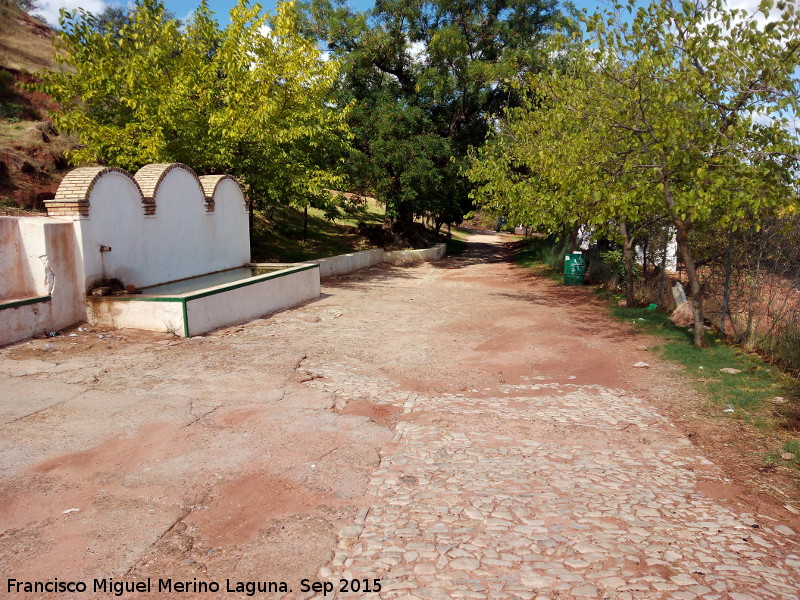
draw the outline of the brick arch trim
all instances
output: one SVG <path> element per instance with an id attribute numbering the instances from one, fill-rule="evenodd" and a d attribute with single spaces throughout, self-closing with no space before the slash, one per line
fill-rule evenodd
<path id="1" fill-rule="evenodd" d="M 147 202 L 137 181 L 128 171 L 116 167 L 91 166 L 77 168 L 66 174 L 60 184 L 53 200 L 44 201 L 49 216 L 74 216 L 89 217 L 90 207 L 89 199 L 92 190 L 100 178 L 110 173 L 116 173 L 128 179 L 135 187 L 138 192 L 145 214 L 149 214 Z"/>
<path id="2" fill-rule="evenodd" d="M 155 199 L 159 186 L 168 173 L 175 169 L 179 169 L 189 173 L 196 182 L 200 190 L 203 191 L 203 187 L 195 171 L 185 164 L 181 163 L 155 163 L 148 164 L 139 169 L 134 176 L 142 191 L 145 203 L 152 204 L 152 211 L 145 214 L 155 214 L 156 205 Z"/>
<path id="3" fill-rule="evenodd" d="M 244 206 L 245 210 L 250 210 L 249 202 L 241 188 L 241 186 L 236 178 L 228 174 L 210 175 L 200 176 L 199 180 L 203 188 L 206 199 L 207 211 L 213 213 L 215 206 L 214 196 L 218 187 L 222 181 L 227 180 L 233 181 L 242 192 L 244 200 Z"/>

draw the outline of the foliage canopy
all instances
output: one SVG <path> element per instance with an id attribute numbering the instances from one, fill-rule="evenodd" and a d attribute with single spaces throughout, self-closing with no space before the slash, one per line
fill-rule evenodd
<path id="1" fill-rule="evenodd" d="M 698 228 L 728 228 L 756 222 L 764 215 L 788 203 L 796 203 L 800 143 L 792 121 L 798 110 L 800 51 L 800 17 L 791 4 L 781 6 L 780 17 L 764 25 L 744 12 L 728 9 L 723 0 L 667 1 L 638 8 L 633 0 L 625 6 L 633 16 L 630 25 L 608 12 L 584 17 L 586 39 L 561 38 L 551 52 L 568 57 L 566 69 L 533 75 L 530 80 L 528 104 L 521 110 L 510 110 L 486 147 L 475 155 L 468 176 L 479 185 L 476 195 L 482 202 L 504 207 L 509 213 L 550 230 L 578 222 L 606 231 L 617 226 L 624 237 L 629 237 L 629 227 L 660 213 L 666 215 L 675 228 L 680 252 L 690 283 L 695 314 L 695 343 L 703 343 L 702 291 L 690 242 L 692 232 Z M 774 4 L 763 0 L 760 10 L 767 16 Z"/>
<path id="2" fill-rule="evenodd" d="M 203 173 L 231 173 L 243 180 L 256 207 L 279 203 L 306 204 L 342 181 L 334 167 L 350 136 L 345 120 L 349 107 L 332 104 L 331 89 L 339 74 L 339 64 L 324 57 L 314 42 L 299 34 L 293 2 L 279 2 L 274 18 L 262 14 L 260 5 L 241 0 L 231 11 L 231 24 L 221 29 L 204 0 L 183 28 L 167 13 L 161 0 L 138 0 L 129 14 L 115 22 L 120 26 L 108 28 L 109 21 L 83 11 L 63 12 L 57 43 L 64 69 L 45 74 L 38 88 L 52 96 L 61 106 L 54 119 L 58 128 L 76 134 L 82 146 L 69 157 L 73 163 L 99 162 L 134 170 L 149 162 L 183 162 Z"/>
<path id="3" fill-rule="evenodd" d="M 346 0 L 313 0 L 305 6 L 306 30 L 320 40 L 344 64 L 339 103 L 356 103 L 349 122 L 353 130 L 355 149 L 349 160 L 349 174 L 363 191 L 375 192 L 387 205 L 387 214 L 406 226 L 414 216 L 428 214 L 438 222 L 458 222 L 470 206 L 469 193 L 470 185 L 460 172 L 469 147 L 483 144 L 488 126 L 486 117 L 518 101 L 513 83 L 526 73 L 539 71 L 550 59 L 543 50 L 544 41 L 565 21 L 554 0 L 426 0 L 414 3 L 397 0 L 378 0 L 371 11 L 359 12 L 349 9 Z"/>

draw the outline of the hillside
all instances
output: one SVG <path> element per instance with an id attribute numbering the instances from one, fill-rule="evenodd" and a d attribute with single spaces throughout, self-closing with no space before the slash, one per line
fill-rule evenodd
<path id="1" fill-rule="evenodd" d="M 52 197 L 68 167 L 63 153 L 74 145 L 74 140 L 57 132 L 48 117 L 53 103 L 47 96 L 23 90 L 18 83 L 34 81 L 36 71 L 55 67 L 53 39 L 55 32 L 46 25 L 28 15 L 9 0 L 0 0 L 0 213 L 17 213 L 21 211 L 42 211 L 42 200 Z"/>

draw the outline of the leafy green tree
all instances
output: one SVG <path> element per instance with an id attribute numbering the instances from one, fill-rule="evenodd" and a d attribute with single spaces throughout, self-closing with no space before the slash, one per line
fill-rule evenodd
<path id="1" fill-rule="evenodd" d="M 363 13 L 349 9 L 345 0 L 314 0 L 306 6 L 306 30 L 316 36 L 344 64 L 340 103 L 356 103 L 349 122 L 353 130 L 355 150 L 350 161 L 350 176 L 362 190 L 375 192 L 387 205 L 387 216 L 407 230 L 414 216 L 428 214 L 439 224 L 459 221 L 470 206 L 469 183 L 460 172 L 468 148 L 483 144 L 488 125 L 485 117 L 517 101 L 512 82 L 528 72 L 539 70 L 550 59 L 542 50 L 542 44 L 558 24 L 566 22 L 554 0 L 427 0 L 413 4 L 399 0 L 377 0 L 374 9 Z"/>
<path id="2" fill-rule="evenodd" d="M 548 194 L 538 201 L 565 220 L 590 213 L 597 219 L 629 223 L 662 211 L 676 228 L 679 250 L 688 275 L 695 318 L 694 345 L 702 347 L 704 336 L 703 291 L 691 244 L 691 232 L 700 227 L 734 228 L 741 222 L 755 223 L 777 205 L 798 200 L 794 183 L 800 159 L 797 132 L 791 130 L 790 118 L 797 113 L 800 17 L 790 5 L 785 5 L 780 18 L 764 26 L 740 11 L 729 10 L 721 0 L 674 3 L 668 0 L 637 9 L 633 1 L 626 6 L 634 16 L 631 25 L 620 22 L 614 13 L 595 14 L 585 19 L 588 35 L 569 72 L 536 77 L 531 85 L 551 114 L 547 118 L 534 106 L 518 118 L 540 128 L 529 140 L 537 149 L 521 161 L 531 179 L 544 181 L 546 189 L 567 190 L 578 199 L 572 209 L 564 208 L 565 192 Z M 485 179 L 484 188 L 494 198 L 510 185 L 503 173 L 496 176 L 480 166 L 473 167 L 472 177 Z M 492 160 L 505 160 L 522 152 L 513 137 L 500 135 Z M 754 122 L 753 115 L 769 115 L 772 120 L 764 125 Z M 768 14 L 773 4 L 765 0 L 760 9 Z M 546 142 L 563 136 L 559 148 Z"/>
<path id="3" fill-rule="evenodd" d="M 53 118 L 58 128 L 76 134 L 82 145 L 69 156 L 74 164 L 97 162 L 134 170 L 147 163 L 181 161 L 204 173 L 230 172 L 243 180 L 257 209 L 284 202 L 303 207 L 341 181 L 334 164 L 347 146 L 349 131 L 345 122 L 348 107 L 334 104 L 331 92 L 339 72 L 338 62 L 325 59 L 314 42 L 300 35 L 293 3 L 279 3 L 274 19 L 261 13 L 261 7 L 242 0 L 231 12 L 231 24 L 221 30 L 204 1 L 183 29 L 169 15 L 160 0 L 139 0 L 120 27 L 107 30 L 94 15 L 81 11 L 62 14 L 57 56 L 65 68 L 45 74 L 38 89 L 51 95 L 61 106 Z"/>

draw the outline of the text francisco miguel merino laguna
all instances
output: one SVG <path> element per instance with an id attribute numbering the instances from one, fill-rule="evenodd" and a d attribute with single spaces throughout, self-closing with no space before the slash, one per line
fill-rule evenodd
<path id="1" fill-rule="evenodd" d="M 44 581 L 26 581 L 10 578 L 6 580 L 6 593 L 65 593 L 104 593 L 119 596 L 128 593 L 147 593 L 151 592 L 184 593 L 192 594 L 226 592 L 231 593 L 241 593 L 252 596 L 258 593 L 289 593 L 293 591 L 285 581 L 239 581 L 227 579 L 223 582 L 208 580 L 178 580 L 171 578 L 148 579 L 136 581 L 115 580 L 111 578 L 93 579 L 89 584 L 85 581 L 63 581 L 56 578 Z M 312 591 L 325 594 L 333 592 L 333 583 L 329 581 L 313 581 L 304 578 L 300 583 L 300 591 L 305 592 Z M 380 590 L 379 580 L 372 580 L 372 586 L 369 585 L 369 580 L 359 581 L 361 591 L 374 592 Z M 373 589 L 364 589 L 364 583 Z"/>

